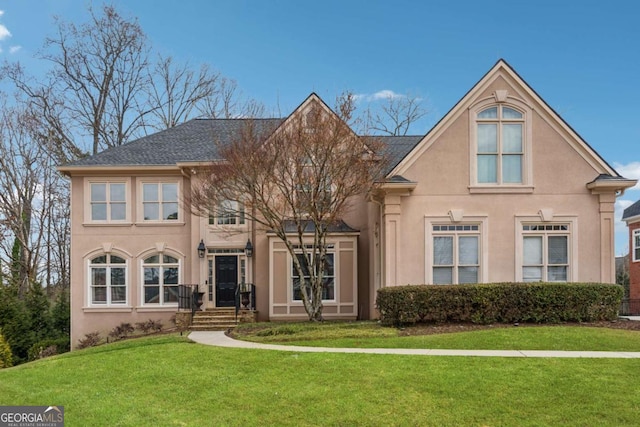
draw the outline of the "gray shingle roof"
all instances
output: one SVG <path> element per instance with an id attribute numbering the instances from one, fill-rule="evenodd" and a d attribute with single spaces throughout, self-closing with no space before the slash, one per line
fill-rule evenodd
<path id="1" fill-rule="evenodd" d="M 64 167 L 111 166 L 169 166 L 184 162 L 203 162 L 219 159 L 214 141 L 218 141 L 223 144 L 230 141 L 242 131 L 248 119 L 193 119 L 178 126 L 143 137 L 121 146 L 112 148 L 95 155 L 66 164 Z M 375 136 L 385 145 L 389 159 L 387 172 L 391 171 L 415 146 L 423 136 Z M 257 132 L 273 130 L 285 120 L 284 119 L 253 119 Z"/>
<path id="2" fill-rule="evenodd" d="M 228 142 L 244 128 L 247 119 L 193 119 L 175 127 L 135 140 L 127 144 L 109 149 L 95 155 L 66 164 L 65 166 L 150 166 L 175 165 L 180 162 L 193 162 L 217 160 L 216 140 L 222 143 Z M 256 119 L 254 122 L 258 132 L 274 129 L 285 119 Z"/>
<path id="3" fill-rule="evenodd" d="M 640 200 L 639 200 L 624 210 L 623 214 L 622 219 L 623 220 L 634 217 L 640 215 Z"/>

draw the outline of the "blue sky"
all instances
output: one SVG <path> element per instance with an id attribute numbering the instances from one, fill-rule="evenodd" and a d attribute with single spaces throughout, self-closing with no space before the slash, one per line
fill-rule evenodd
<path id="1" fill-rule="evenodd" d="M 640 3 L 635 0 L 592 1 L 588 0 L 491 1 L 327 0 L 318 1 L 292 0 L 180 0 L 117 0 L 112 3 L 125 15 L 136 16 L 156 50 L 196 64 L 209 63 L 224 75 L 234 79 L 245 94 L 286 115 L 314 90 L 331 105 L 336 95 L 346 90 L 370 96 L 385 90 L 422 97 L 430 113 L 412 128 L 413 134 L 423 134 L 465 94 L 499 58 L 504 58 L 585 140 L 625 177 L 640 179 Z M 19 61 L 36 75 L 44 65 L 33 59 L 46 35 L 54 32 L 52 15 L 58 15 L 71 22 L 85 21 L 87 0 L 0 0 L 0 58 Z M 624 254 L 628 250 L 624 224 L 617 223 L 616 254 Z M 618 212 L 640 198 L 640 188 L 628 191 L 617 201 Z"/>

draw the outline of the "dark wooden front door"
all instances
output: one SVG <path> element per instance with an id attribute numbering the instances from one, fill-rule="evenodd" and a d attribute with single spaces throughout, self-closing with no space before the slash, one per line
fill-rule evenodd
<path id="1" fill-rule="evenodd" d="M 215 263 L 216 299 L 216 307 L 233 307 L 235 304 L 235 290 L 237 283 L 238 267 L 237 256 L 215 256 Z"/>

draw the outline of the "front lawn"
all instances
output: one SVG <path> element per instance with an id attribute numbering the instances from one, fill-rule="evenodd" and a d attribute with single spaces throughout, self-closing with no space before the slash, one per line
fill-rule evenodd
<path id="1" fill-rule="evenodd" d="M 366 426 L 395 425 L 446 426 L 475 425 L 496 426 L 585 425 L 612 426 L 637 425 L 640 408 L 640 359 L 531 359 L 411 356 L 362 354 L 305 353 L 219 348 L 195 344 L 176 334 L 125 341 L 54 357 L 0 371 L 0 405 L 64 405 L 67 426 L 210 426 L 288 426 L 312 426 L 323 425 Z"/>
<path id="2" fill-rule="evenodd" d="M 401 329 L 380 326 L 377 322 L 326 322 L 321 324 L 308 322 L 299 323 L 271 323 L 245 324 L 235 330 L 233 336 L 239 339 L 256 342 L 287 344 L 305 346 L 373 348 L 420 348 L 443 349 L 523 350 L 609 351 L 621 351 L 640 352 L 640 331 L 626 328 L 628 326 L 640 326 L 640 322 L 624 323 L 599 322 L 599 327 L 594 326 L 560 325 L 523 325 L 519 326 L 507 325 L 484 326 L 468 325 L 441 325 L 408 327 Z"/>

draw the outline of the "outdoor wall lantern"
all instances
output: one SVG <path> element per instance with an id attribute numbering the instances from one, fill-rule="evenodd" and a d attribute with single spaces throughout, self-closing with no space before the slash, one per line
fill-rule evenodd
<path id="1" fill-rule="evenodd" d="M 248 239 L 245 248 L 245 253 L 248 258 L 252 257 L 253 253 L 253 246 L 250 239 Z"/>
<path id="2" fill-rule="evenodd" d="M 200 240 L 202 241 L 198 244 L 197 249 L 199 257 L 199 258 L 203 258 L 205 257 L 206 247 L 204 243 L 203 239 Z"/>

